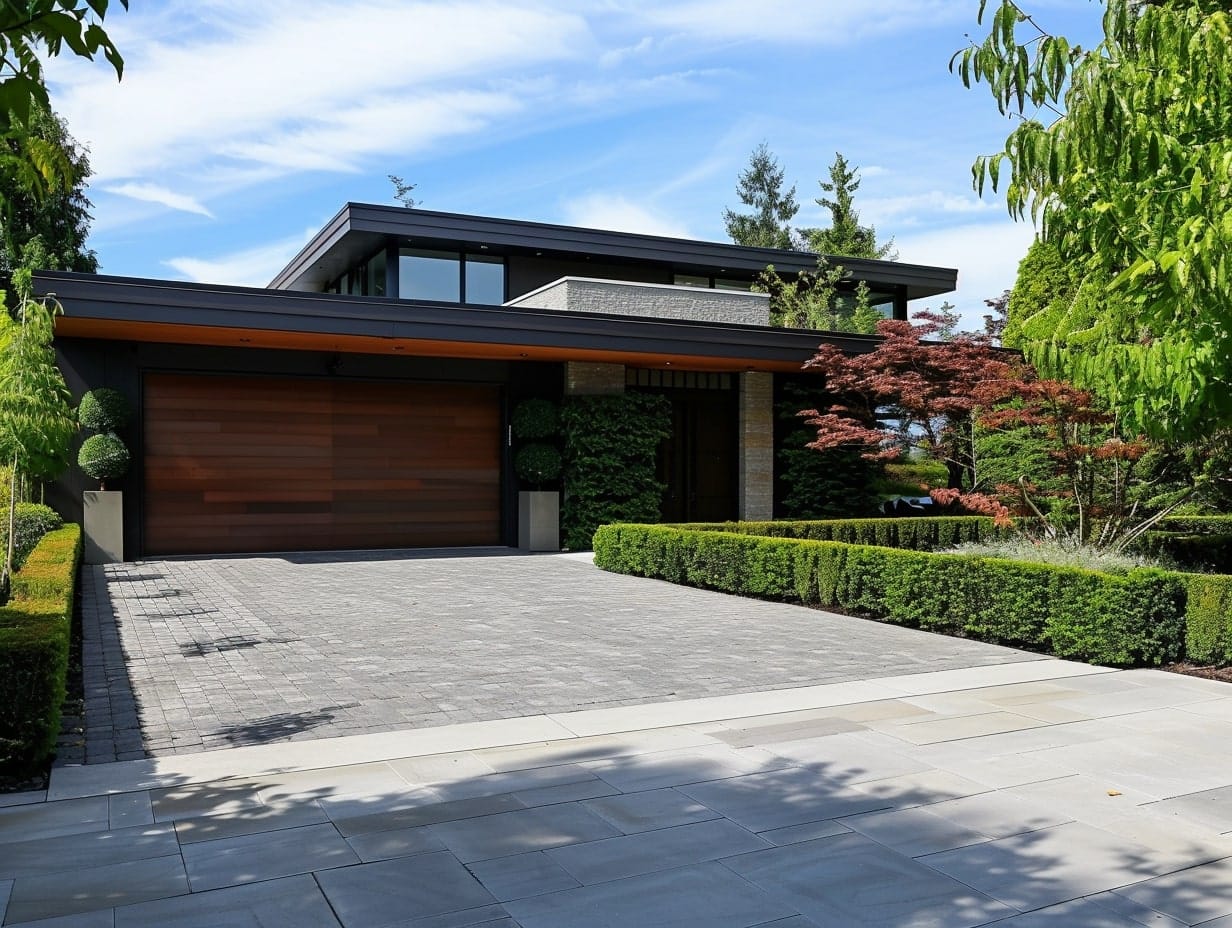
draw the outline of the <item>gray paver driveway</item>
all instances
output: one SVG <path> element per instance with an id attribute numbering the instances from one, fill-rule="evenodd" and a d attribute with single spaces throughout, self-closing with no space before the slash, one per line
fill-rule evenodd
<path id="1" fill-rule="evenodd" d="M 375 732 L 584 709 L 732 694 L 1036 659 L 1038 655 L 868 622 L 800 607 L 756 601 L 603 572 L 577 555 L 528 556 L 502 549 L 488 552 L 419 552 L 301 555 L 151 561 L 85 569 L 83 585 L 86 703 L 85 759 L 89 764 L 242 745 Z"/>

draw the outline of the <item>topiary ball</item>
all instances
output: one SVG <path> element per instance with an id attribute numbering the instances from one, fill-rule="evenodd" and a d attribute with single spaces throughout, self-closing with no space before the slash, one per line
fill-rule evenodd
<path id="1" fill-rule="evenodd" d="M 520 439 L 527 440 L 548 438 L 557 435 L 559 431 L 559 411 L 557 405 L 550 400 L 539 398 L 524 400 L 514 410 L 511 421 L 513 432 Z"/>
<path id="2" fill-rule="evenodd" d="M 111 434 L 98 434 L 90 437 L 82 444 L 78 456 L 78 464 L 87 475 L 100 481 L 100 487 L 107 480 L 122 477 L 128 468 L 130 460 L 129 450 L 119 438 Z"/>
<path id="3" fill-rule="evenodd" d="M 81 426 L 99 432 L 115 432 L 126 424 L 130 415 L 130 408 L 127 400 L 119 391 L 108 388 L 99 388 L 88 392 L 82 397 L 78 410 L 78 421 Z"/>
<path id="4" fill-rule="evenodd" d="M 562 467 L 561 455 L 555 447 L 540 443 L 532 443 L 522 447 L 515 456 L 514 462 L 515 470 L 522 479 L 537 486 L 556 480 L 560 475 Z"/>

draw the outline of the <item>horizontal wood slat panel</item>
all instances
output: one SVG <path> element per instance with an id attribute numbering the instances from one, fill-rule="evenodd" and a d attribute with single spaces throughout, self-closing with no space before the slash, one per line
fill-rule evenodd
<path id="1" fill-rule="evenodd" d="M 496 387 L 397 383 L 354 383 L 277 378 L 152 374 L 145 377 L 144 419 L 145 463 L 145 554 L 175 554 L 499 544 L 500 538 L 500 475 L 501 429 L 499 393 Z"/>

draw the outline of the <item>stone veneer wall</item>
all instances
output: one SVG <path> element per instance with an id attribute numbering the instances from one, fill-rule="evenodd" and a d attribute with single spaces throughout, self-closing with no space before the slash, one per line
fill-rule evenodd
<path id="1" fill-rule="evenodd" d="M 769 325 L 768 295 L 763 294 L 702 288 L 567 277 L 509 301 L 504 305 L 557 311 L 580 312 L 756 325 Z"/>
<path id="2" fill-rule="evenodd" d="M 625 365 L 614 363 L 575 362 L 570 360 L 565 366 L 565 394 L 570 396 L 581 395 L 603 395 L 622 394 L 625 390 L 626 378 Z"/>
<path id="3" fill-rule="evenodd" d="M 764 372 L 746 372 L 739 375 L 739 474 L 738 485 L 739 519 L 752 521 L 767 521 L 773 519 L 774 462 L 773 374 Z"/>

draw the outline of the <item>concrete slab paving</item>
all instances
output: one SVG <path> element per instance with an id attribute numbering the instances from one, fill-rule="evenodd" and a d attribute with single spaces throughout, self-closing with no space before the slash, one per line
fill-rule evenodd
<path id="1" fill-rule="evenodd" d="M 1222 699 L 1223 685 L 1155 672 L 1124 674 L 1045 660 L 983 668 L 975 678 L 943 671 L 947 685 L 980 684 L 958 691 L 917 673 L 855 689 L 845 682 L 774 692 L 770 715 L 747 714 L 721 696 L 733 716 L 715 721 L 716 697 L 664 704 L 679 725 L 632 730 L 655 706 L 603 710 L 612 731 L 587 723 L 584 736 L 527 719 L 269 745 L 54 770 L 48 795 L 0 811 L 0 901 L 4 928 L 43 918 L 42 928 L 239 924 L 362 926 L 637 926 L 652 924 L 797 928 L 812 926 L 1151 926 L 1232 924 L 1232 839 L 1220 810 L 1232 784 L 1219 741 L 1201 738 L 1204 720 L 1218 736 L 1221 716 L 1189 714 L 1184 736 L 1197 760 L 1192 771 L 1174 763 L 1179 741 L 1133 733 L 1140 722 Z M 1141 693 L 1138 712 L 990 734 L 962 722 L 972 706 L 1002 706 L 997 712 L 1059 705 L 1089 691 Z M 922 719 L 953 722 L 946 741 L 918 745 L 885 729 L 846 730 L 828 719 L 892 726 Z M 1135 786 L 1153 773 L 1168 784 L 1219 782 L 1168 797 Z M 1169 751 L 1152 759 L 1144 742 Z M 836 704 L 856 692 L 866 701 Z"/>

